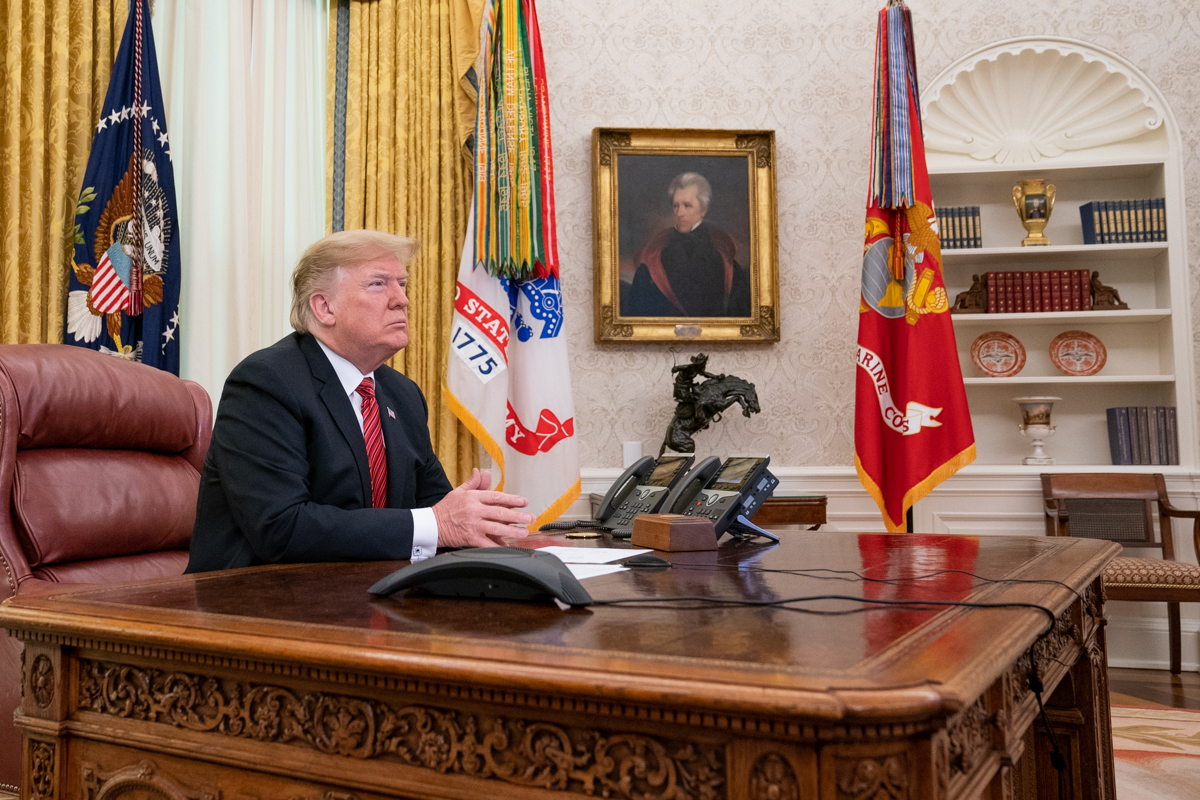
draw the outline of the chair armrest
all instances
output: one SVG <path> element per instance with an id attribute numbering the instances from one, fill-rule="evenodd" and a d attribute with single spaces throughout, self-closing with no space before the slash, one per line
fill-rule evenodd
<path id="1" fill-rule="evenodd" d="M 1045 514 L 1053 528 L 1053 536 L 1061 536 L 1062 526 L 1068 523 L 1069 519 L 1068 513 L 1064 505 L 1056 498 L 1044 498 L 1044 510 Z"/>
<path id="2" fill-rule="evenodd" d="M 1189 518 L 1193 520 L 1193 539 L 1194 553 L 1198 560 L 1200 560 L 1200 510 L 1186 510 L 1173 507 L 1169 502 L 1164 499 L 1160 498 L 1159 503 L 1160 508 L 1164 515 L 1168 517 L 1181 518 Z"/>
<path id="3" fill-rule="evenodd" d="M 1179 509 L 1170 504 L 1167 500 L 1160 498 L 1158 502 L 1162 510 L 1167 516 L 1185 518 L 1200 519 L 1200 510 L 1191 510 Z"/>

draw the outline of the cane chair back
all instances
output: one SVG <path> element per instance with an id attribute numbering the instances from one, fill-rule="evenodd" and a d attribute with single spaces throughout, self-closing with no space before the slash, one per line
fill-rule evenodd
<path id="1" fill-rule="evenodd" d="M 1182 665 L 1180 602 L 1200 602 L 1200 565 L 1175 561 L 1172 518 L 1191 519 L 1194 549 L 1200 557 L 1200 511 L 1178 509 L 1170 504 L 1163 474 L 1102 474 L 1045 474 L 1041 475 L 1047 534 L 1054 536 L 1074 536 L 1108 540 L 1129 548 L 1161 550 L 1161 558 L 1120 556 L 1114 559 L 1105 569 L 1104 580 L 1106 594 L 1110 600 L 1166 602 L 1171 673 L 1180 674 Z M 1155 538 L 1155 504 L 1159 520 L 1159 536 Z"/>
<path id="2" fill-rule="evenodd" d="M 1047 535 L 1073 536 L 1111 541 L 1126 547 L 1146 548 L 1164 551 L 1164 557 L 1174 559 L 1171 537 L 1156 537 L 1154 519 L 1157 503 L 1161 530 L 1170 532 L 1170 523 L 1159 501 L 1167 496 L 1162 475 L 1101 473 L 1097 474 L 1042 474 Z"/>

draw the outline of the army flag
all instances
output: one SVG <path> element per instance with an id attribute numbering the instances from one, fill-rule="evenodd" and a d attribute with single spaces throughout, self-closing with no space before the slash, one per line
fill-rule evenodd
<path id="1" fill-rule="evenodd" d="M 501 474 L 497 488 L 526 497 L 536 518 L 532 530 L 557 518 L 581 493 L 557 249 L 549 111 L 544 62 L 534 0 L 488 0 L 483 13 L 479 56 L 475 66 L 478 83 L 475 143 L 475 194 L 456 287 L 446 381 L 449 406 L 492 457 Z"/>
<path id="2" fill-rule="evenodd" d="M 936 485 L 975 459 L 974 438 L 950 315 L 940 253 L 940 242 L 924 154 L 910 11 L 896 0 L 880 11 L 877 38 L 871 183 L 866 217 L 857 352 L 855 432 L 855 462 L 860 481 L 879 506 L 888 532 L 906 531 L 906 511 Z"/>
<path id="3" fill-rule="evenodd" d="M 95 134 L 76 210 L 74 262 L 68 294 L 64 341 L 179 374 L 180 333 L 179 326 L 180 260 L 175 192 L 170 147 L 147 0 L 131 0 L 128 18 Z"/>

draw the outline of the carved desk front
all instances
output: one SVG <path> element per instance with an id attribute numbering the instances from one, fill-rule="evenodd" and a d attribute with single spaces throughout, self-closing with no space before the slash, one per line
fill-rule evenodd
<path id="1" fill-rule="evenodd" d="M 1036 609 L 973 609 L 912 606 L 862 611 L 860 604 L 832 600 L 768 607 L 676 603 L 561 610 L 555 607 L 498 602 L 370 597 L 365 589 L 400 564 L 378 563 L 265 567 L 111 587 L 84 587 L 16 597 L 0 607 L 0 623 L 24 643 L 22 800 L 117 800 L 457 798 L 597 796 L 619 800 L 945 798 L 1056 796 L 1060 781 L 1051 769 L 1028 681 L 1031 650 L 1068 768 L 1062 782 L 1069 797 L 1114 797 L 1100 573 L 1119 548 L 1092 540 L 815 533 L 785 537 L 781 545 L 729 544 L 712 553 L 667 553 L 672 569 L 621 572 L 585 583 L 595 599 L 691 597 L 763 601 L 828 594 L 908 601 L 1023 602 L 1049 606 L 1057 621 L 1047 637 L 1047 617 Z M 863 582 L 851 575 L 802 570 L 853 570 L 877 581 Z M 995 579 L 1017 578 L 1035 583 L 987 582 L 964 573 Z M 527 544 L 568 543 L 545 536 Z"/>

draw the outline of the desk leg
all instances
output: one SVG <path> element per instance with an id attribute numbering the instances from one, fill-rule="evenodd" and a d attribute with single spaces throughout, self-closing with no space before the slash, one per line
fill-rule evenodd
<path id="1" fill-rule="evenodd" d="M 1107 651 L 1104 625 L 1102 620 L 1094 637 L 1071 671 L 1076 684 L 1077 707 L 1084 719 L 1081 735 L 1081 770 L 1084 797 L 1115 800 L 1115 769 L 1112 746 L 1110 695 L 1107 671 Z"/>
<path id="2" fill-rule="evenodd" d="M 1035 746 L 1032 754 L 1034 761 L 1038 798 L 1076 798 L 1080 800 L 1115 800 L 1115 772 L 1112 750 L 1111 722 L 1105 634 L 1102 615 L 1094 634 L 1045 705 L 1060 750 L 1067 759 L 1067 768 L 1060 777 L 1050 762 L 1051 744 L 1041 719 L 1036 719 L 1033 724 Z"/>

